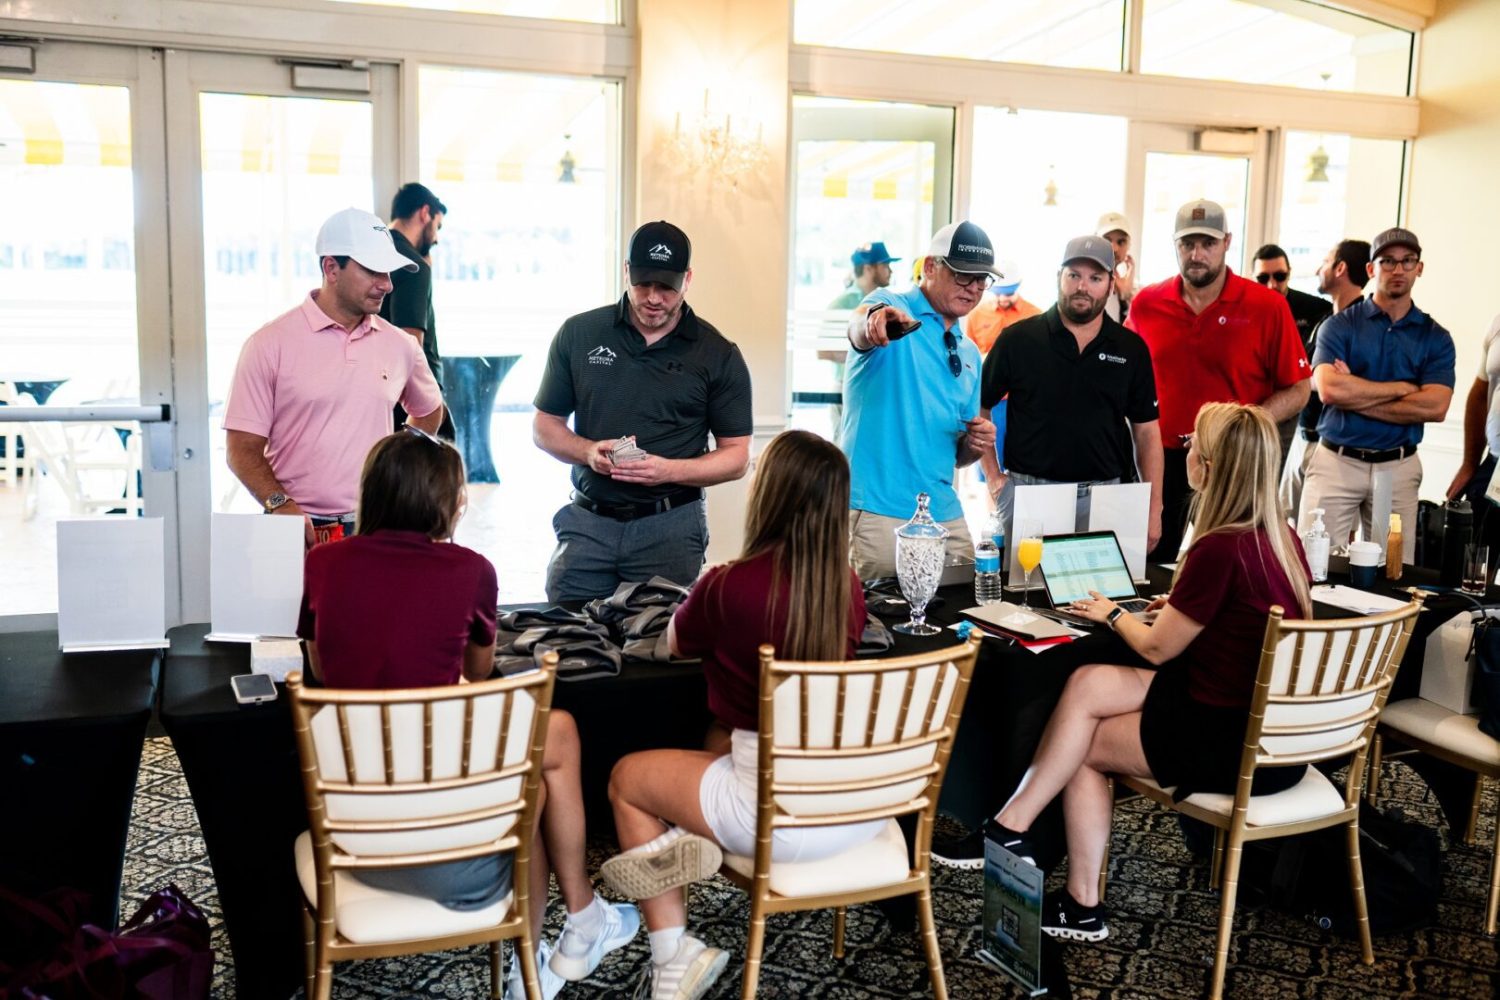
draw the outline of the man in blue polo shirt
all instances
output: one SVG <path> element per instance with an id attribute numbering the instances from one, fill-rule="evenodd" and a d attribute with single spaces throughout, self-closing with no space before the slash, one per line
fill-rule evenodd
<path id="1" fill-rule="evenodd" d="M 971 553 L 972 542 L 953 483 L 955 467 L 971 464 L 995 448 L 994 424 L 979 416 L 981 363 L 978 350 L 964 335 L 957 322 L 974 308 L 991 282 L 999 276 L 991 241 L 981 228 L 968 221 L 946 225 L 934 236 L 917 285 L 902 293 L 878 288 L 854 311 L 847 331 L 852 348 L 846 370 L 841 445 L 851 464 L 851 560 L 861 579 L 894 575 L 895 530 L 912 516 L 919 492 L 931 496 L 931 516 L 949 529 L 949 552 Z M 908 335 L 900 332 L 914 320 L 921 325 Z"/>
<path id="2" fill-rule="evenodd" d="M 1346 544 L 1358 515 L 1366 539 L 1384 535 L 1385 525 L 1371 525 L 1374 474 L 1389 471 L 1392 483 L 1392 512 L 1402 516 L 1405 562 L 1413 561 L 1421 466 L 1416 447 L 1423 437 L 1423 424 L 1445 419 L 1455 383 L 1455 350 L 1450 333 L 1412 303 L 1412 287 L 1423 272 L 1420 242 L 1411 231 L 1392 227 L 1374 238 L 1367 271 L 1377 284 L 1373 296 L 1330 317 L 1320 328 L 1312 364 L 1314 385 L 1325 407 L 1318 423 L 1319 444 L 1307 468 L 1298 520 L 1305 531 L 1313 508 L 1323 508 L 1327 527 L 1337 547 Z"/>

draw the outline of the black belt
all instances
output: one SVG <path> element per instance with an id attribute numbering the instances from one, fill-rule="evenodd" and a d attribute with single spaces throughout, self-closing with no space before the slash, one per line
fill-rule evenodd
<path id="1" fill-rule="evenodd" d="M 573 503 L 592 513 L 617 520 L 626 521 L 652 516 L 702 500 L 703 494 L 700 488 L 682 488 L 656 500 L 638 503 L 606 504 L 597 503 L 577 491 L 573 495 Z"/>
<path id="2" fill-rule="evenodd" d="M 1320 443 L 1323 447 L 1337 454 L 1371 464 L 1400 460 L 1415 454 L 1417 450 L 1417 445 L 1405 445 L 1398 448 L 1383 450 L 1371 450 L 1339 445 L 1324 441 Z"/>
<path id="3" fill-rule="evenodd" d="M 1297 429 L 1300 436 L 1306 441 L 1310 443 L 1317 443 L 1320 438 L 1318 430 L 1299 426 Z"/>

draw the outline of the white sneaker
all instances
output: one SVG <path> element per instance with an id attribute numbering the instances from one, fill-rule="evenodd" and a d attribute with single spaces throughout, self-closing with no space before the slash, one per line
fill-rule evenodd
<path id="1" fill-rule="evenodd" d="M 599 875 L 612 889 L 629 899 L 649 899 L 675 888 L 712 877 L 722 865 L 722 851 L 716 842 L 698 835 L 684 832 L 665 846 L 653 851 L 638 850 L 613 856 L 602 863 Z"/>
<path id="2" fill-rule="evenodd" d="M 584 979 L 596 969 L 605 955 L 628 944 L 637 934 L 641 919 L 637 906 L 628 903 L 610 904 L 596 895 L 595 899 L 603 910 L 602 927 L 592 939 L 585 937 L 574 925 L 570 918 L 566 923 L 549 962 L 550 970 L 566 981 L 578 981 Z"/>
<path id="3" fill-rule="evenodd" d="M 548 962 L 554 950 L 550 943 L 544 941 L 539 945 L 538 968 L 541 994 L 544 1000 L 554 1000 L 566 984 L 566 981 L 552 971 Z M 512 939 L 512 953 L 504 993 L 504 1000 L 528 1000 L 518 954 L 519 939 Z"/>
<path id="4" fill-rule="evenodd" d="M 642 979 L 635 994 L 636 1000 L 700 1000 L 716 982 L 728 963 L 729 955 L 722 950 L 707 946 L 702 940 L 684 934 L 677 955 L 664 966 L 652 966 Z"/>

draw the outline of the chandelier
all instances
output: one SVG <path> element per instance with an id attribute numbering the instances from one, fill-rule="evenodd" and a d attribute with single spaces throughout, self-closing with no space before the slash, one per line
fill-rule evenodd
<path id="1" fill-rule="evenodd" d="M 745 134 L 749 124 L 744 115 L 737 124 L 731 113 L 717 114 L 710 111 L 709 94 L 705 90 L 703 107 L 694 120 L 684 125 L 682 112 L 677 112 L 671 142 L 671 149 L 681 165 L 695 173 L 708 173 L 737 185 L 739 178 L 765 166 L 769 158 L 763 139 L 763 124 L 757 123 L 754 139 Z"/>

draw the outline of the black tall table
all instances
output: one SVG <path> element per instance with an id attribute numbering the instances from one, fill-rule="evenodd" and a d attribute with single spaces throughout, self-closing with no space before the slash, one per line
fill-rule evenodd
<path id="1" fill-rule="evenodd" d="M 241 643 L 205 643 L 206 624 L 174 627 L 162 682 L 161 721 L 175 747 L 192 796 L 212 867 L 233 956 L 238 997 L 288 998 L 305 979 L 300 893 L 292 847 L 296 838 L 308 825 L 288 702 L 282 686 L 275 701 L 242 707 L 236 702 L 229 684 L 231 676 L 250 672 L 249 645 Z"/>
<path id="2" fill-rule="evenodd" d="M 490 443 L 490 425 L 498 389 L 504 378 L 519 359 L 519 355 L 503 356 L 449 356 L 443 358 L 444 383 L 443 392 L 456 432 L 456 443 L 463 456 L 469 482 L 484 483 L 499 483 L 499 477 L 495 466 Z"/>
<path id="3" fill-rule="evenodd" d="M 0 785 L 5 801 L 0 829 L 0 883 L 29 895 L 65 886 L 83 890 L 92 897 L 88 920 L 112 928 L 117 921 L 121 880 L 130 816 L 146 729 L 157 692 L 159 652 L 155 650 L 62 654 L 56 630 L 0 634 Z"/>

